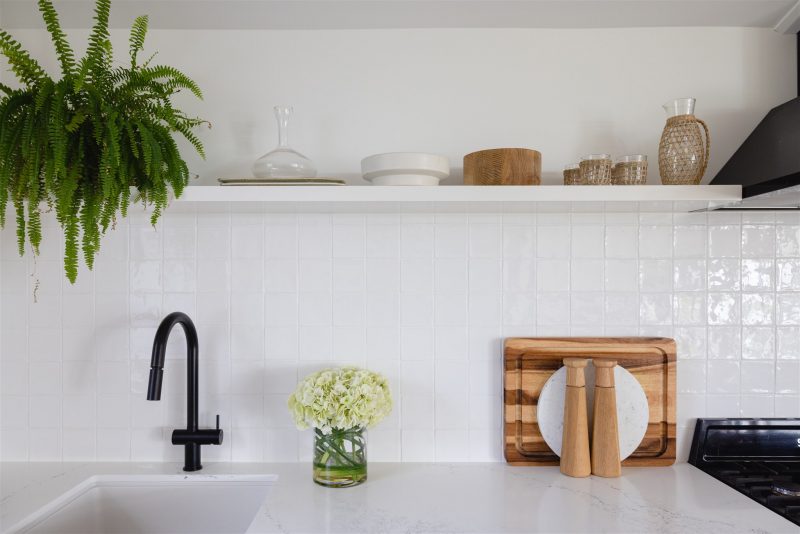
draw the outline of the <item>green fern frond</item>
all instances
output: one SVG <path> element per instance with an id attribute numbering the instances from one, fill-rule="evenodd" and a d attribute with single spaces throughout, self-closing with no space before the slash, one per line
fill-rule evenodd
<path id="1" fill-rule="evenodd" d="M 202 92 L 195 82 L 188 77 L 179 70 L 169 66 L 160 65 L 152 67 L 144 67 L 139 70 L 136 80 L 138 85 L 144 85 L 150 82 L 157 81 L 164 83 L 168 83 L 175 88 L 189 89 L 196 98 L 202 99 Z"/>
<path id="2" fill-rule="evenodd" d="M 50 79 L 47 79 L 42 82 L 39 90 L 34 99 L 35 105 L 35 111 L 37 112 L 41 111 L 47 101 L 50 97 L 54 91 L 54 85 Z"/>
<path id="3" fill-rule="evenodd" d="M 28 209 L 27 219 L 28 233 L 28 240 L 32 247 L 35 254 L 38 254 L 42 236 L 41 225 L 41 218 L 39 208 L 40 200 L 38 182 L 37 178 L 30 181 L 31 186 L 28 191 L 28 201 L 27 205 Z M 31 173 L 36 172 L 33 169 Z"/>
<path id="4" fill-rule="evenodd" d="M 94 245 L 97 231 L 96 212 L 96 194 L 92 191 L 86 191 L 79 214 L 82 232 L 81 239 L 81 249 L 84 257 L 84 261 L 89 269 L 92 269 L 96 252 Z"/>
<path id="5" fill-rule="evenodd" d="M 78 130 L 85 120 L 87 116 L 84 110 L 78 109 L 74 114 L 68 123 L 64 127 L 67 132 L 74 133 Z"/>
<path id="6" fill-rule="evenodd" d="M 111 0 L 97 0 L 95 5 L 94 22 L 89 38 L 89 43 L 86 55 L 88 69 L 94 80 L 98 81 L 108 69 L 110 62 L 110 43 L 109 20 Z"/>
<path id="7" fill-rule="evenodd" d="M 135 70 L 139 51 L 143 50 L 144 43 L 148 29 L 148 15 L 144 15 L 136 18 L 132 26 L 129 39 L 130 47 L 131 68 Z"/>
<path id="8" fill-rule="evenodd" d="M 205 159 L 205 155 L 204 148 L 201 141 L 199 139 L 192 131 L 181 122 L 173 123 L 173 128 L 183 136 L 195 149 L 202 158 Z"/>
<path id="9" fill-rule="evenodd" d="M 70 282 L 74 283 L 77 277 L 78 267 L 78 259 L 79 245 L 78 241 L 79 231 L 79 224 L 77 218 L 72 213 L 64 222 L 65 247 L 64 262 L 65 273 Z M 77 211 L 78 208 L 73 207 L 72 211 Z"/>
<path id="10" fill-rule="evenodd" d="M 38 0 L 38 6 L 41 13 L 47 29 L 52 39 L 61 68 L 63 76 L 69 76 L 73 73 L 75 66 L 75 60 L 73 51 L 67 40 L 66 36 L 61 27 L 57 13 L 51 1 L 52 0 Z"/>
<path id="11" fill-rule="evenodd" d="M 142 68 L 147 68 L 152 61 L 154 60 L 158 53 L 159 52 L 153 52 L 155 53 L 151 54 L 149 58 L 142 64 Z"/>
<path id="12" fill-rule="evenodd" d="M 155 143 L 149 131 L 142 122 L 137 122 L 136 125 L 139 136 L 142 149 L 142 153 L 145 165 L 145 175 L 148 177 L 154 173 L 153 166 L 153 154 L 152 147 Z"/>
<path id="13" fill-rule="evenodd" d="M 12 71 L 22 83 L 30 87 L 35 85 L 47 76 L 45 72 L 41 67 L 27 52 L 23 50 L 20 44 L 4 30 L 0 30 L 0 51 L 6 58 L 10 66 Z"/>
<path id="14" fill-rule="evenodd" d="M 17 239 L 18 251 L 20 256 L 24 256 L 26 237 L 26 225 L 24 201 L 21 199 L 14 199 L 14 206 L 16 214 L 17 234 Z"/>

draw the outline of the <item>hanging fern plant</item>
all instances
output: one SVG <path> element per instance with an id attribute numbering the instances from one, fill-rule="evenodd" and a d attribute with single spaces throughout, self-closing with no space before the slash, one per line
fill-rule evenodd
<path id="1" fill-rule="evenodd" d="M 201 91 L 193 81 L 176 69 L 139 61 L 149 21 L 145 15 L 136 19 L 130 33 L 130 65 L 112 66 L 112 49 L 109 37 L 110 0 L 97 0 L 93 25 L 85 58 L 76 61 L 51 0 L 38 0 L 38 6 L 54 45 L 62 76 L 56 81 L 6 32 L 0 29 L 0 50 L 22 87 L 15 89 L 0 83 L 0 227 L 4 227 L 7 204 L 12 203 L 16 217 L 19 251 L 22 256 L 27 241 L 36 255 L 41 241 L 41 215 L 43 206 L 53 211 L 64 232 L 65 243 L 64 264 L 67 278 L 72 282 L 76 280 L 80 251 L 88 268 L 92 268 L 103 235 L 119 215 L 126 216 L 134 186 L 142 201 L 153 206 L 151 221 L 154 225 L 167 204 L 170 189 L 179 197 L 189 180 L 189 170 L 179 151 L 174 136 L 179 133 L 204 157 L 202 143 L 191 130 L 206 121 L 189 117 L 172 105 L 172 96 L 183 89 L 202 99 Z"/>

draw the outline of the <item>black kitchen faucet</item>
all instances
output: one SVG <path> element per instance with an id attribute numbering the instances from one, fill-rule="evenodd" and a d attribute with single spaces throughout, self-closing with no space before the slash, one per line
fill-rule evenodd
<path id="1" fill-rule="evenodd" d="M 154 339 L 147 395 L 147 400 L 160 401 L 166 348 L 171 329 L 177 324 L 181 324 L 185 333 L 187 348 L 187 428 L 172 430 L 172 445 L 185 445 L 185 460 L 184 471 L 196 471 L 202 469 L 201 458 L 201 445 L 221 445 L 223 438 L 223 432 L 219 427 L 219 415 L 216 416 L 216 429 L 198 429 L 198 364 L 199 346 L 196 328 L 189 316 L 181 312 L 173 312 L 166 316 L 159 326 Z"/>

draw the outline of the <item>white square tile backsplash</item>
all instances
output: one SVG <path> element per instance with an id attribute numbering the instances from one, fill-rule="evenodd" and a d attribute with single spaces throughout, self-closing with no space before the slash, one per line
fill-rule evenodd
<path id="1" fill-rule="evenodd" d="M 60 233 L 49 220 L 41 256 L 35 261 L 15 256 L 13 226 L 2 231 L 0 402 L 2 460 L 175 460 L 182 452 L 168 443 L 171 429 L 184 423 L 184 344 L 178 333 L 170 343 L 162 403 L 144 401 L 152 338 L 161 316 L 178 309 L 191 314 L 198 327 L 201 345 L 201 422 L 210 426 L 217 412 L 227 433 L 225 446 L 207 448 L 207 458 L 240 461 L 291 461 L 309 458 L 309 436 L 293 429 L 285 401 L 300 377 L 325 365 L 362 364 L 388 375 L 396 401 L 393 415 L 370 433 L 370 457 L 378 461 L 501 461 L 501 341 L 506 336 L 589 335 L 666 335 L 678 340 L 679 432 L 689 433 L 697 416 L 798 416 L 800 410 L 800 218 L 794 214 L 545 213 L 533 214 L 327 214 L 195 213 L 170 210 L 155 230 L 138 213 L 107 236 L 93 272 L 83 271 L 75 287 L 62 280 Z M 32 295 L 35 279 L 40 280 L 35 304 Z"/>

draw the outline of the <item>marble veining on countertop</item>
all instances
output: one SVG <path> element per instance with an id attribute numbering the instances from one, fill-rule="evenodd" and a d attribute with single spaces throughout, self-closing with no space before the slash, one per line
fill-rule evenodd
<path id="1" fill-rule="evenodd" d="M 752 533 L 799 532 L 795 525 L 686 463 L 664 468 L 627 468 L 619 479 L 588 478 L 579 480 L 561 475 L 556 467 L 511 467 L 501 463 L 425 464 L 371 463 L 368 482 L 360 486 L 346 489 L 326 489 L 311 482 L 310 464 L 220 463 L 207 465 L 199 475 L 232 474 L 274 474 L 279 476 L 252 524 L 248 533 L 426 533 L 581 532 L 716 533 L 747 532 Z M 115 463 L 94 462 L 88 463 L 0 463 L 0 530 L 5 529 L 93 475 L 166 474 L 182 473 L 179 463 Z"/>

